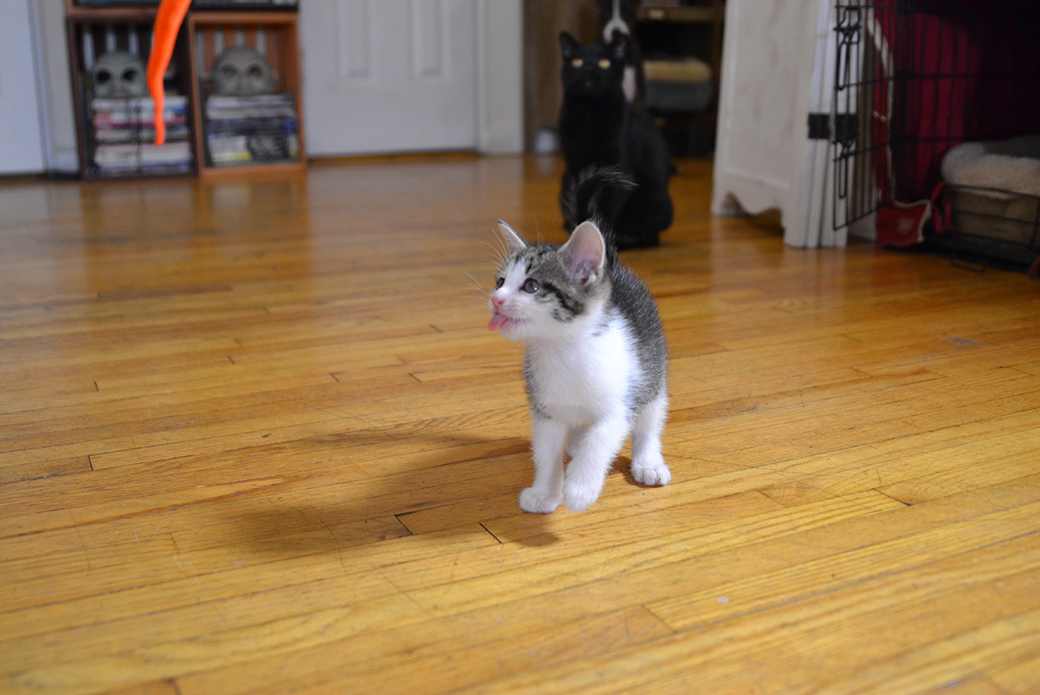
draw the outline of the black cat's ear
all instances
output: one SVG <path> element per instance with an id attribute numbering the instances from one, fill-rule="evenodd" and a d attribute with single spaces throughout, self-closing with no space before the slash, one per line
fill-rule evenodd
<path id="1" fill-rule="evenodd" d="M 592 221 L 585 221 L 576 227 L 567 243 L 562 246 L 559 251 L 559 257 L 566 271 L 570 277 L 583 285 L 601 278 L 606 267 L 606 248 L 604 239 L 598 227 Z"/>
<path id="2" fill-rule="evenodd" d="M 527 244 L 521 236 L 506 223 L 499 219 L 499 232 L 502 239 L 505 243 L 510 253 L 514 253 L 525 248 Z"/>
<path id="3" fill-rule="evenodd" d="M 562 54 L 565 60 L 570 58 L 574 51 L 576 51 L 580 46 L 580 44 L 575 37 L 565 30 L 560 32 L 559 39 Z"/>

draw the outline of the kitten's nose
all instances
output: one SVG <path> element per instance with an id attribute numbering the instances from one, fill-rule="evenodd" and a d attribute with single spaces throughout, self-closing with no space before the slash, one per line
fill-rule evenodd
<path id="1" fill-rule="evenodd" d="M 492 294 L 491 299 L 492 305 L 496 312 L 500 307 L 504 301 L 504 300 L 496 294 Z"/>

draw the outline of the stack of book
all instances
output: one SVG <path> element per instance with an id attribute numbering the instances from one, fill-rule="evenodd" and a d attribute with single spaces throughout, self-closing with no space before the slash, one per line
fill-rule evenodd
<path id="1" fill-rule="evenodd" d="M 164 100 L 164 119 L 167 131 L 167 142 L 161 146 L 155 146 L 154 102 L 150 97 L 93 99 L 91 103 L 94 139 L 93 162 L 101 175 L 165 174 L 190 172 L 192 163 L 192 152 L 186 115 L 187 96 L 167 95 Z"/>
<path id="2" fill-rule="evenodd" d="M 212 96 L 207 99 L 205 109 L 206 146 L 210 163 L 214 166 L 230 166 L 263 163 L 293 162 L 299 159 L 298 125 L 294 95 L 290 93 L 242 97 L 226 96 Z"/>

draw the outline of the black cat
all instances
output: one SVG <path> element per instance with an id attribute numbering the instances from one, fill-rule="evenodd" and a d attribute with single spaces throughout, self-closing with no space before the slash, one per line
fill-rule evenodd
<path id="1" fill-rule="evenodd" d="M 567 167 L 561 183 L 561 201 L 567 230 L 571 230 L 585 220 L 570 218 L 566 202 L 579 173 L 591 165 L 613 167 L 636 183 L 634 191 L 611 187 L 603 191 L 598 202 L 604 225 L 614 230 L 615 241 L 619 249 L 655 246 L 659 243 L 659 234 L 672 224 L 673 206 L 668 190 L 671 165 L 668 149 L 660 130 L 646 112 L 627 101 L 622 86 L 627 38 L 616 31 L 609 46 L 595 44 L 581 45 L 566 31 L 561 33 L 563 99 L 558 126 L 560 146 Z"/>

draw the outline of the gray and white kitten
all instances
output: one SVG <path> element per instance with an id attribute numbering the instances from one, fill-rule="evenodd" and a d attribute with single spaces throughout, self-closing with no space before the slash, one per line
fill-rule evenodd
<path id="1" fill-rule="evenodd" d="M 520 508 L 532 513 L 552 513 L 562 501 L 570 511 L 582 512 L 599 498 L 608 473 L 627 436 L 632 435 L 632 476 L 639 483 L 652 486 L 666 485 L 672 476 L 661 455 L 661 435 L 667 414 L 666 347 L 656 305 L 645 284 L 619 261 L 608 231 L 599 229 L 594 201 L 601 187 L 634 185 L 614 169 L 590 168 L 578 176 L 568 197 L 573 206 L 586 212 L 586 220 L 577 226 L 565 244 L 528 243 L 506 223 L 499 221 L 500 233 L 510 252 L 498 274 L 496 286 L 488 302 L 493 315 L 488 328 L 526 346 L 524 369 L 532 420 L 532 447 L 535 470 L 533 485 L 521 491 Z M 565 468 L 565 453 L 572 458 Z"/>

